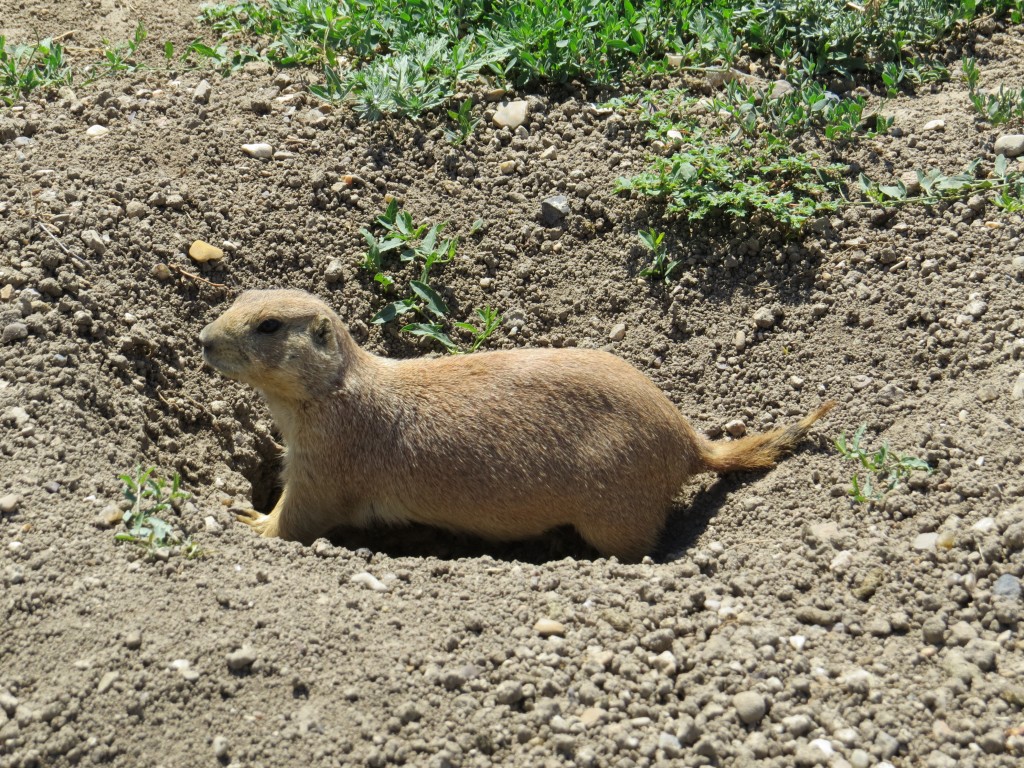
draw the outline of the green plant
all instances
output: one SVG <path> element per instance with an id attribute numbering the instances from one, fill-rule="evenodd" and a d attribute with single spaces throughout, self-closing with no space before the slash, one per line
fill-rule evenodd
<path id="1" fill-rule="evenodd" d="M 640 240 L 651 253 L 652 259 L 651 263 L 639 272 L 640 276 L 647 277 L 655 277 L 666 283 L 668 282 L 672 273 L 679 265 L 679 260 L 669 260 L 666 247 L 664 244 L 665 234 L 652 228 L 646 231 L 641 231 L 637 233 Z"/>
<path id="2" fill-rule="evenodd" d="M 734 145 L 710 144 L 698 131 L 689 137 L 687 148 L 666 158 L 656 157 L 647 171 L 631 178 L 619 178 L 616 183 L 616 192 L 631 190 L 664 201 L 667 214 L 685 215 L 690 222 L 721 215 L 744 217 L 757 212 L 794 232 L 799 230 L 806 220 L 837 209 L 839 204 L 841 165 L 821 165 L 815 156 L 792 151 L 787 143 L 769 136 L 758 142 L 746 139 Z"/>
<path id="3" fill-rule="evenodd" d="M 881 72 L 881 79 L 887 90 L 887 94 L 891 97 L 897 95 L 901 89 L 909 84 L 913 86 L 949 80 L 949 71 L 941 62 L 920 60 L 913 58 L 905 60 L 898 60 L 887 62 L 883 65 Z"/>
<path id="4" fill-rule="evenodd" d="M 71 83 L 72 71 L 65 59 L 63 46 L 48 38 L 31 45 L 8 45 L 5 37 L 0 34 L 0 100 L 9 105 L 39 88 L 53 88 Z"/>
<path id="5" fill-rule="evenodd" d="M 187 557 L 195 557 L 201 554 L 197 544 L 175 534 L 172 526 L 159 516 L 190 496 L 180 488 L 180 476 L 176 473 L 170 481 L 156 476 L 154 467 L 144 469 L 138 465 L 132 473 L 118 476 L 124 485 L 124 496 L 132 504 L 122 517 L 127 530 L 116 535 L 116 541 L 135 543 L 145 548 L 149 554 L 159 549 L 176 548 Z"/>
<path id="6" fill-rule="evenodd" d="M 860 465 L 860 469 L 854 472 L 851 479 L 850 495 L 859 503 L 879 500 L 901 482 L 907 480 L 913 471 L 924 471 L 930 474 L 931 469 L 926 461 L 907 455 L 898 454 L 892 451 L 887 443 L 883 442 L 882 446 L 874 451 L 869 451 L 861 444 L 866 430 L 866 425 L 862 424 L 848 443 L 845 433 L 841 433 L 835 441 L 836 447 L 842 457 Z"/>
<path id="7" fill-rule="evenodd" d="M 474 132 L 480 121 L 479 117 L 473 117 L 471 112 L 473 105 L 472 99 L 466 99 L 459 106 L 457 110 L 447 110 L 447 115 L 455 122 L 455 127 L 446 129 L 445 134 L 447 140 L 452 144 L 457 146 L 465 142 Z"/>
<path id="8" fill-rule="evenodd" d="M 921 193 L 911 197 L 905 183 L 899 180 L 891 184 L 882 184 L 871 179 L 864 173 L 860 174 L 858 180 L 859 187 L 865 198 L 875 204 L 886 206 L 914 203 L 932 205 L 943 200 L 960 199 L 976 193 L 991 190 L 995 191 L 994 203 L 999 207 L 1012 212 L 1018 210 L 1019 201 L 1024 190 L 1024 173 L 1011 170 L 1005 157 L 1001 155 L 996 157 L 992 178 L 977 178 L 980 159 L 973 160 L 962 172 L 948 176 L 938 168 L 932 168 L 927 171 L 915 170 Z"/>
<path id="9" fill-rule="evenodd" d="M 984 92 L 979 89 L 980 73 L 975 60 L 966 56 L 962 61 L 962 67 L 965 80 L 968 87 L 969 98 L 976 111 L 986 120 L 994 126 L 1004 123 L 1017 118 L 1024 117 L 1024 89 L 1017 90 L 1004 88 L 1001 84 L 996 92 Z"/>
<path id="10" fill-rule="evenodd" d="M 123 72 L 133 72 L 140 66 L 135 62 L 134 57 L 139 47 L 147 37 L 147 31 L 143 23 L 139 21 L 132 40 L 121 43 L 112 43 L 106 39 L 102 41 L 104 46 L 103 53 L 105 62 L 98 67 L 91 68 L 89 80 L 94 80 L 101 76 L 117 74 Z"/>
<path id="11" fill-rule="evenodd" d="M 821 130 L 829 141 L 852 136 L 860 129 L 865 102 L 861 97 L 842 99 L 826 90 L 822 85 L 809 80 L 790 92 L 775 95 L 773 83 L 767 90 L 751 87 L 737 80 L 728 83 L 724 94 L 712 100 L 712 106 L 716 113 L 728 115 L 742 133 L 755 136 L 766 130 L 777 137 L 793 137 L 810 130 Z"/>
<path id="12" fill-rule="evenodd" d="M 500 325 L 502 318 L 495 309 L 487 306 L 482 309 L 477 309 L 476 314 L 482 324 L 478 326 L 468 322 L 458 322 L 453 325 L 458 328 L 469 331 L 473 337 L 469 351 L 473 352 L 477 351 L 481 344 L 489 338 Z"/>

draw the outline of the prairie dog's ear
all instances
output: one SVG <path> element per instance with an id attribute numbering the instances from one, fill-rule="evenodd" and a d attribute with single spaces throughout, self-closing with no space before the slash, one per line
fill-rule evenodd
<path id="1" fill-rule="evenodd" d="M 321 314 L 314 319 L 311 325 L 311 331 L 315 343 L 320 346 L 329 346 L 333 336 L 333 325 L 330 318 L 326 315 Z"/>

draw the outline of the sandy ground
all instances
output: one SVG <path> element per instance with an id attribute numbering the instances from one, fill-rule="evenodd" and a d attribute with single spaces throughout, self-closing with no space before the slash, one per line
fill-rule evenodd
<path id="1" fill-rule="evenodd" d="M 744 224 L 672 230 L 668 240 L 685 267 L 667 287 L 637 276 L 646 259 L 635 232 L 660 223 L 656 208 L 611 192 L 615 178 L 640 170 L 649 151 L 642 124 L 593 108 L 586 93 L 530 94 L 525 132 L 497 129 L 487 114 L 473 140 L 452 148 L 437 121 L 362 125 L 347 107 L 323 113 L 303 92 L 300 74 L 251 65 L 234 77 L 161 67 L 158 47 L 202 36 L 193 2 L 61 4 L 1 2 L 8 39 L 60 33 L 73 51 L 128 38 L 140 18 L 149 28 L 153 68 L 0 109 L 0 568 L 0 766 L 427 765 L 646 766 L 659 765 L 1016 766 L 1024 753 L 1024 656 L 1019 631 L 1024 539 L 1024 298 L 1020 216 L 997 211 L 984 197 L 931 208 L 850 208 L 793 242 Z M 247 287 L 298 287 L 322 295 L 373 352 L 405 358 L 434 350 L 368 322 L 386 301 L 359 263 L 366 248 L 359 231 L 383 211 L 389 193 L 420 221 L 443 222 L 460 237 L 457 257 L 436 277 L 459 320 L 489 303 L 506 317 L 487 347 L 577 346 L 609 349 L 646 373 L 703 432 L 718 438 L 733 419 L 752 432 L 782 426 L 830 397 L 841 403 L 798 452 L 771 472 L 698 481 L 685 488 L 656 560 L 631 566 L 599 558 L 568 532 L 505 547 L 417 529 L 343 534 L 310 546 L 260 539 L 234 521 L 233 508 L 271 503 L 279 460 L 272 420 L 255 394 L 202 368 L 197 333 Z M 978 157 L 989 168 L 1000 130 L 974 121 L 963 85 L 955 81 L 888 104 L 898 132 L 842 149 L 841 159 L 883 179 L 936 165 L 951 174 Z M 159 556 L 114 541 L 123 501 L 117 476 L 140 463 L 179 473 L 192 496 L 170 520 L 203 548 L 204 557 Z M 866 422 L 869 442 L 927 459 L 934 469 L 875 504 L 856 504 L 846 495 L 851 471 L 831 440 Z M 987 84 L 1020 85 L 1021 29 L 990 25 L 968 37 Z M 197 238 L 226 249 L 225 259 L 197 266 L 186 253 Z M 571 212 L 553 227 L 542 220 L 541 199 L 565 194 Z M 263 141 L 288 154 L 270 161 L 247 157 L 240 145 Z M 541 618 L 557 623 L 550 637 L 534 627 Z M 209 99 L 194 97 L 205 77 Z"/>

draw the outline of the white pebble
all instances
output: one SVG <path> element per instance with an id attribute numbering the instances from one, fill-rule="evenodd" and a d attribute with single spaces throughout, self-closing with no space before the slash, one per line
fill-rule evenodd
<path id="1" fill-rule="evenodd" d="M 262 159 L 270 159 L 273 155 L 274 150 L 270 144 L 262 143 L 254 143 L 252 144 L 243 144 L 242 147 L 243 152 L 252 157 Z"/>
<path id="2" fill-rule="evenodd" d="M 92 125 L 85 131 L 88 138 L 98 138 L 104 136 L 110 132 L 109 128 L 101 125 Z"/>
<path id="3" fill-rule="evenodd" d="M 387 586 L 371 574 L 365 571 L 353 575 L 349 580 L 353 583 L 364 585 L 372 590 L 381 592 L 389 590 Z"/>

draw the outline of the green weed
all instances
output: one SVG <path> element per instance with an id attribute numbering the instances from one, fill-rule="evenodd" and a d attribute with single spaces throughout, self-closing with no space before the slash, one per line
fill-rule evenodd
<path id="1" fill-rule="evenodd" d="M 997 91 L 982 92 L 979 88 L 980 72 L 974 59 L 966 56 L 962 62 L 962 66 L 964 77 L 968 86 L 969 98 L 976 111 L 987 121 L 994 126 L 1007 122 L 1014 119 L 1024 117 L 1024 90 L 1008 89 L 1000 85 Z"/>
<path id="2" fill-rule="evenodd" d="M 500 325 L 502 318 L 495 309 L 487 306 L 482 309 L 477 309 L 476 313 L 481 325 L 477 325 L 467 322 L 455 322 L 455 327 L 470 332 L 473 338 L 469 351 L 472 352 L 477 351 L 481 344 L 489 338 Z"/>
<path id="3" fill-rule="evenodd" d="M 453 353 L 467 351 L 449 335 L 448 326 L 471 333 L 470 351 L 475 351 L 500 326 L 501 316 L 489 306 L 476 312 L 482 326 L 464 322 L 451 322 L 449 306 L 430 283 L 431 270 L 452 261 L 456 253 L 458 238 L 443 238 L 442 234 L 448 222 L 416 224 L 411 214 L 401 208 L 397 200 L 392 200 L 385 211 L 374 223 L 384 231 L 378 236 L 366 229 L 360 230 L 369 247 L 361 266 L 374 274 L 373 279 L 386 294 L 393 290 L 398 281 L 385 272 L 385 257 L 396 252 L 402 265 L 419 265 L 419 277 L 409 281 L 406 295 L 387 304 L 374 315 L 370 323 L 381 325 L 409 316 L 419 320 L 404 324 L 400 330 L 415 336 L 432 338 Z M 483 222 L 474 222 L 472 234 Z"/>
<path id="4" fill-rule="evenodd" d="M 472 99 L 467 99 L 455 110 L 448 110 L 447 114 L 454 123 L 454 127 L 445 130 L 445 137 L 452 144 L 457 146 L 465 142 L 475 131 L 480 121 L 480 117 L 473 117 L 472 113 L 473 103 Z"/>
<path id="5" fill-rule="evenodd" d="M 92 81 L 104 76 L 136 71 L 139 66 L 134 57 L 147 36 L 147 31 L 140 21 L 135 30 L 132 40 L 121 43 L 112 43 L 108 40 L 103 40 L 103 53 L 105 61 L 99 65 L 90 69 L 88 80 Z"/>
<path id="6" fill-rule="evenodd" d="M 992 178 L 977 178 L 980 159 L 973 160 L 962 172 L 947 176 L 940 168 L 932 168 L 927 171 L 916 170 L 916 174 L 921 190 L 920 194 L 911 196 L 906 185 L 900 179 L 891 184 L 883 184 L 873 180 L 863 173 L 859 174 L 858 185 L 865 198 L 876 204 L 887 206 L 912 203 L 932 205 L 944 200 L 961 199 L 977 193 L 991 190 L 995 191 L 993 202 L 999 207 L 1011 212 L 1020 210 L 1020 200 L 1024 190 L 1024 173 L 1011 170 L 1005 156 L 999 155 L 995 160 Z"/>
<path id="7" fill-rule="evenodd" d="M 0 35 L 0 100 L 9 105 L 26 96 L 36 89 L 54 88 L 72 83 L 72 70 L 65 59 L 63 46 L 48 38 L 33 44 L 9 45 L 4 36 Z"/>
<path id="8" fill-rule="evenodd" d="M 780 137 L 794 137 L 812 130 L 820 130 L 829 141 L 854 135 L 860 129 L 865 102 L 861 97 L 843 99 L 829 92 L 821 85 L 813 81 L 807 81 L 793 91 L 776 95 L 772 86 L 765 90 L 748 86 L 738 81 L 728 83 L 724 95 L 714 98 L 712 105 L 715 112 L 728 114 L 740 131 L 749 136 L 756 136 L 765 131 Z"/>
<path id="9" fill-rule="evenodd" d="M 127 530 L 116 535 L 116 541 L 136 543 L 151 554 L 160 549 L 174 548 L 187 557 L 196 557 L 202 554 L 197 544 L 175 534 L 172 526 L 159 516 L 190 496 L 180 488 L 180 476 L 176 473 L 170 481 L 154 476 L 155 468 L 144 469 L 139 465 L 132 473 L 118 476 L 124 485 L 124 494 L 132 506 L 124 513 L 123 520 Z"/>
<path id="10" fill-rule="evenodd" d="M 725 215 L 742 218 L 757 212 L 791 231 L 798 231 L 806 220 L 838 209 L 839 203 L 841 165 L 822 165 L 814 155 L 793 152 L 785 142 L 773 138 L 757 143 L 746 139 L 734 145 L 712 144 L 698 132 L 689 137 L 686 149 L 665 158 L 655 158 L 649 170 L 631 178 L 619 178 L 616 183 L 616 192 L 631 190 L 663 201 L 668 215 L 684 215 L 692 222 L 715 216 Z"/>
<path id="11" fill-rule="evenodd" d="M 850 493 L 854 500 L 860 503 L 879 500 L 901 482 L 906 481 L 914 471 L 924 471 L 930 474 L 932 470 L 926 461 L 911 456 L 898 454 L 892 451 L 887 443 L 874 451 L 869 451 L 861 445 L 867 425 L 861 425 L 848 443 L 845 433 L 841 433 L 835 442 L 836 447 L 842 457 L 860 465 L 860 469 L 852 474 Z"/>
<path id="12" fill-rule="evenodd" d="M 672 273 L 679 265 L 679 261 L 669 259 L 664 241 L 666 234 L 652 229 L 638 232 L 638 237 L 651 254 L 651 263 L 639 272 L 640 276 L 657 278 L 663 282 L 667 283 Z"/>

